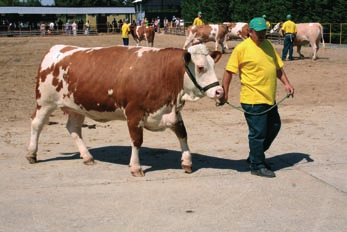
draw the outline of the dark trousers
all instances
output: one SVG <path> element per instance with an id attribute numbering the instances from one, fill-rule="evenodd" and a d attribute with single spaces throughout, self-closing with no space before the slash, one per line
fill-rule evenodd
<path id="1" fill-rule="evenodd" d="M 129 44 L 129 38 L 123 38 L 123 44 L 124 46 L 128 46 Z"/>
<path id="2" fill-rule="evenodd" d="M 260 115 L 252 115 L 245 113 L 245 116 L 249 130 L 249 134 L 248 136 L 250 153 L 249 151 L 250 165 L 251 170 L 257 170 L 265 167 L 265 151 L 268 150 L 274 140 L 278 134 L 281 127 L 281 122 L 277 106 L 268 112 Z M 257 104 L 253 105 L 249 104 L 241 104 L 243 109 L 248 112 L 253 113 L 259 113 L 263 112 L 271 107 L 271 105 L 263 104 Z"/>
<path id="3" fill-rule="evenodd" d="M 293 56 L 293 50 L 294 38 L 292 34 L 286 34 L 284 38 L 284 45 L 282 53 L 282 60 L 286 60 L 286 57 L 289 50 L 289 60 L 291 60 L 293 59 L 292 54 Z"/>

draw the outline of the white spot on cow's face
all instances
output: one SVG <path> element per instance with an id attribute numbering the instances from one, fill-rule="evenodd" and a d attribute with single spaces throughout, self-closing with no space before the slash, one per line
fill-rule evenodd
<path id="1" fill-rule="evenodd" d="M 113 89 L 109 89 L 111 90 L 108 90 L 108 95 L 111 96 L 112 96 L 113 92 Z"/>

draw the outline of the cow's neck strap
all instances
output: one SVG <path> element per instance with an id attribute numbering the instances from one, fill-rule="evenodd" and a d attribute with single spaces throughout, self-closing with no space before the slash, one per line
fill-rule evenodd
<path id="1" fill-rule="evenodd" d="M 218 81 L 212 83 L 204 87 L 202 87 L 197 83 L 196 79 L 191 72 L 188 66 L 186 65 L 185 64 L 185 69 L 189 77 L 195 86 L 203 93 L 204 93 L 211 88 L 215 87 L 220 85 Z"/>

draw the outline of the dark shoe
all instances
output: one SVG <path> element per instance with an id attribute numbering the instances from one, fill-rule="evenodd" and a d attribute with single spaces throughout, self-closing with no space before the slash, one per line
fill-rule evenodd
<path id="1" fill-rule="evenodd" d="M 255 175 L 263 177 L 272 178 L 276 177 L 275 173 L 270 170 L 266 168 L 262 168 L 258 170 L 251 170 L 251 174 L 254 175 Z"/>
<path id="2" fill-rule="evenodd" d="M 271 165 L 269 163 L 265 162 L 264 161 L 264 165 L 267 169 L 272 170 Z M 248 157 L 246 161 L 249 165 L 250 163 L 250 158 Z"/>

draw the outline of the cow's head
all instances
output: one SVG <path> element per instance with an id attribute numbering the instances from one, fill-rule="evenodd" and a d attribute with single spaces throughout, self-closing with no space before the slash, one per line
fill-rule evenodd
<path id="1" fill-rule="evenodd" d="M 215 71 L 215 64 L 221 59 L 222 53 L 218 51 L 209 52 L 208 48 L 204 44 L 199 44 L 189 48 L 187 53 L 185 53 L 184 60 L 186 69 L 184 81 L 184 94 L 181 100 L 188 100 L 192 101 L 197 100 L 201 98 L 206 95 L 211 98 L 218 99 L 222 97 L 224 93 L 223 89 L 219 84 Z"/>
<path id="2" fill-rule="evenodd" d="M 281 22 L 280 22 L 276 24 L 270 32 L 271 33 L 280 33 L 283 23 Z"/>

